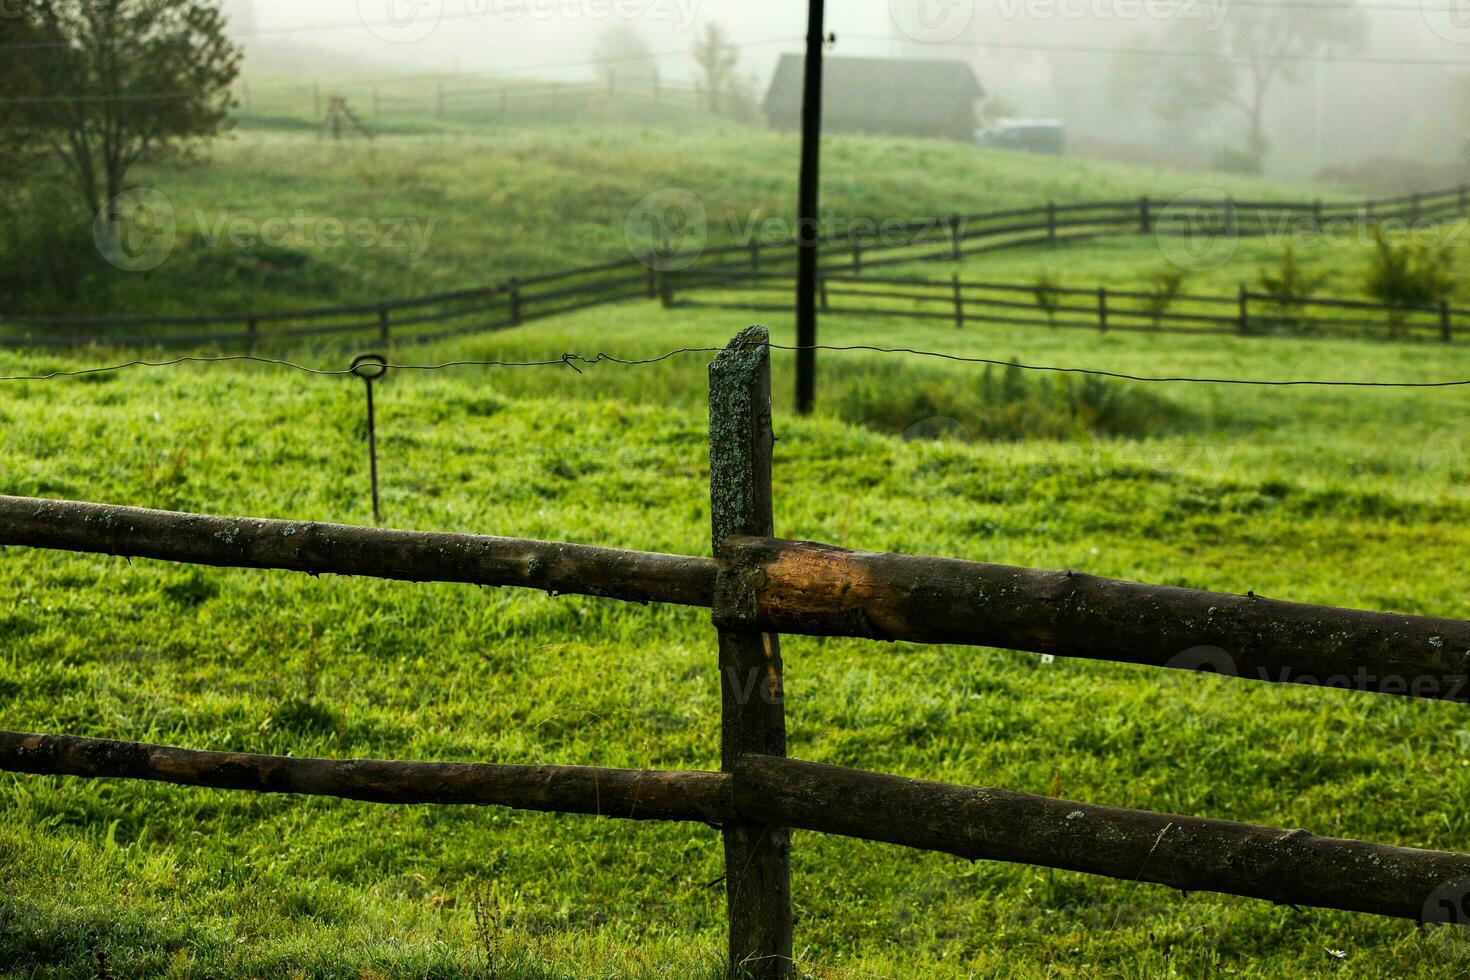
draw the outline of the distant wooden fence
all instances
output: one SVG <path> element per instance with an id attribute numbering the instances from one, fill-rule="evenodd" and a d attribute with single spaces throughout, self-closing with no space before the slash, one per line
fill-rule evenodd
<path id="1" fill-rule="evenodd" d="M 794 275 L 797 247 L 792 238 L 767 241 L 755 235 L 747 243 L 699 249 L 685 256 L 674 246 L 596 265 L 417 298 L 294 311 L 244 312 L 219 315 L 112 318 L 0 316 L 0 347 L 140 346 L 145 347 L 223 347 L 251 351 L 263 345 L 305 345 L 426 342 L 507 328 L 535 319 L 592 306 L 655 297 L 671 303 L 675 291 L 719 284 L 734 289 L 780 282 L 779 275 Z M 1057 205 L 873 224 L 871 232 L 852 223 L 837 240 L 822 244 L 821 267 L 831 295 L 858 279 L 882 285 L 866 273 L 875 268 L 920 262 L 958 260 L 966 255 L 1124 234 L 1249 237 L 1331 227 L 1331 223 L 1436 222 L 1470 211 L 1470 187 L 1464 187 L 1354 204 L 1311 202 L 1250 202 L 1231 199 L 1161 201 L 1150 199 Z M 1239 319 L 1203 309 L 1187 316 L 1188 323 L 1224 326 Z M 1312 300 L 1301 305 L 1355 309 L 1384 309 L 1350 301 Z M 1127 305 L 1100 315 L 1109 327 L 1129 322 Z M 1405 310 L 1402 329 L 1417 331 L 1425 310 Z M 1132 298 L 1127 291 L 1112 291 L 1102 304 Z M 1058 312 L 1076 314 L 1080 303 L 1069 301 Z M 1057 296 L 1076 300 L 1072 290 L 1056 289 Z M 906 278 L 889 283 L 926 288 Z M 1279 325 L 1292 318 L 1282 313 L 1269 321 Z M 1182 313 L 1172 318 L 1176 325 L 1186 322 Z M 1220 298 L 1193 298 L 1209 305 Z"/>
<path id="2" fill-rule="evenodd" d="M 780 633 L 990 647 L 1160 667 L 1204 669 L 1271 683 L 1298 683 L 1465 702 L 1470 622 L 1343 609 L 950 559 L 856 552 L 773 537 L 769 346 L 766 331 L 754 327 L 737 337 L 710 367 L 710 449 L 713 558 L 632 552 L 577 544 L 171 513 L 77 502 L 0 497 L 0 544 L 229 567 L 362 576 L 414 582 L 444 581 L 710 608 L 717 633 L 722 709 L 721 772 L 652 772 L 600 768 L 313 759 L 192 750 L 64 735 L 0 732 L 0 770 L 33 774 L 149 780 L 246 791 L 319 795 L 393 804 L 464 804 L 718 825 L 724 835 L 730 964 L 733 975 L 785 979 L 793 968 L 788 829 L 797 828 L 954 854 L 964 858 L 1015 862 L 1290 904 L 1466 924 L 1470 855 L 1369 843 L 1205 818 L 1098 806 L 1000 790 L 925 782 L 787 759 Z"/>
<path id="3" fill-rule="evenodd" d="M 957 274 L 947 280 L 824 274 L 819 280 L 821 312 L 853 316 L 909 317 L 953 322 L 955 326 L 989 324 L 1169 333 L 1228 333 L 1250 336 L 1285 334 L 1307 337 L 1379 337 L 1396 340 L 1437 339 L 1449 343 L 1470 321 L 1470 309 L 1445 302 L 1429 306 L 1392 305 L 1340 299 L 1275 296 L 1241 287 L 1235 295 L 1175 294 L 1101 286 L 1091 289 L 1047 284 L 965 280 Z M 779 312 L 793 309 L 790 278 L 777 273 L 746 273 L 673 275 L 663 292 L 671 305 Z"/>

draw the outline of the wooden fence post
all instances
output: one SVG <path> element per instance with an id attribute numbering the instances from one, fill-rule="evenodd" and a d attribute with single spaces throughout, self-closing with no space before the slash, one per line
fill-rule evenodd
<path id="1" fill-rule="evenodd" d="M 961 228 L 962 220 L 960 215 L 956 213 L 951 215 L 948 220 L 950 233 L 951 247 L 951 260 L 958 260 L 961 256 Z"/>
<path id="2" fill-rule="evenodd" d="M 1442 299 L 1440 305 L 1440 316 L 1441 338 L 1443 342 L 1448 343 L 1452 341 L 1452 333 L 1451 312 L 1448 300 Z"/>
<path id="3" fill-rule="evenodd" d="M 1108 328 L 1108 314 L 1107 291 L 1105 286 L 1100 286 L 1097 293 L 1098 297 L 1098 305 L 1099 327 L 1101 332 L 1106 332 Z"/>
<path id="4" fill-rule="evenodd" d="M 830 304 L 827 279 L 823 276 L 819 281 L 820 308 L 823 313 L 830 312 Z"/>
<path id="5" fill-rule="evenodd" d="M 258 320 L 254 317 L 250 317 L 247 321 L 247 354 L 254 354 L 256 350 L 258 341 Z"/>
<path id="6" fill-rule="evenodd" d="M 953 277 L 953 296 L 955 312 L 955 323 L 957 328 L 963 328 L 964 324 L 964 316 L 962 286 L 959 274 L 955 273 Z"/>
<path id="7" fill-rule="evenodd" d="M 672 247 L 669 241 L 665 239 L 659 251 L 659 293 L 662 306 L 668 308 L 673 305 L 674 297 L 669 260 L 673 253 Z"/>
<path id="8" fill-rule="evenodd" d="M 390 343 L 390 314 L 389 307 L 385 304 L 379 306 L 378 315 L 380 341 L 384 344 Z"/>
<path id="9" fill-rule="evenodd" d="M 512 325 L 519 325 L 522 321 L 522 303 L 520 291 L 520 280 L 514 277 L 509 280 L 508 287 L 510 321 Z"/>
<path id="10" fill-rule="evenodd" d="M 1249 331 L 1249 310 L 1248 306 L 1249 298 L 1249 294 L 1247 288 L 1242 284 L 1239 288 L 1239 296 L 1238 300 L 1239 308 L 1239 329 L 1241 334 L 1247 334 Z"/>
<path id="11" fill-rule="evenodd" d="M 1055 243 L 1057 235 L 1057 207 L 1054 201 L 1048 201 L 1047 206 L 1047 235 L 1049 242 Z"/>
<path id="12" fill-rule="evenodd" d="M 758 237 L 752 236 L 748 246 L 749 252 L 750 268 L 752 272 L 759 272 L 760 266 L 760 243 Z"/>
<path id="13" fill-rule="evenodd" d="M 1152 221 L 1150 200 L 1146 195 L 1140 199 L 1140 232 L 1146 235 L 1152 231 Z"/>
<path id="14" fill-rule="evenodd" d="M 765 328 L 752 326 L 738 335 L 710 366 L 710 472 L 712 539 L 717 556 L 725 540 L 734 535 L 773 536 L 771 387 L 769 337 Z M 731 976 L 783 980 L 791 975 L 793 945 L 789 861 L 789 829 L 733 820 L 723 825 Z M 775 634 L 720 631 L 718 638 L 722 699 L 721 769 L 731 773 L 743 755 L 785 756 L 784 686 L 779 640 Z"/>
<path id="15" fill-rule="evenodd" d="M 644 263 L 647 269 L 646 292 L 648 298 L 657 298 L 658 291 L 657 252 L 653 249 L 649 249 L 645 254 Z"/>

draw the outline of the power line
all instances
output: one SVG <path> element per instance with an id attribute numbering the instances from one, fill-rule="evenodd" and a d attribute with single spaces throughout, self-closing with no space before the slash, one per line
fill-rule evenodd
<path id="1" fill-rule="evenodd" d="M 492 73 L 471 73 L 420 75 L 394 75 L 345 80 L 343 84 L 359 85 L 421 81 L 475 80 L 490 81 L 503 76 L 574 68 L 654 61 L 689 54 L 687 47 L 607 59 L 584 59 L 575 61 L 507 66 Z M 141 101 L 155 101 L 194 97 L 198 92 L 189 90 L 145 93 L 93 94 L 81 93 L 0 99 L 0 105 L 22 105 L 84 102 L 91 103 L 117 103 Z M 799 37 L 783 36 L 731 44 L 733 48 L 742 49 L 799 41 Z"/>
<path id="2" fill-rule="evenodd" d="M 1080 44 L 1057 44 L 1033 42 L 957 41 L 942 42 L 943 45 L 995 50 L 1092 54 L 1122 54 L 1152 57 L 1169 57 L 1249 63 L 1250 59 L 1226 52 L 1197 49 L 1152 48 Z M 1415 66 L 1435 66 L 1470 68 L 1470 61 L 1450 58 L 1416 58 L 1396 56 L 1350 55 L 1319 55 L 1315 56 L 1263 56 L 1262 60 L 1273 63 Z M 894 39 L 886 35 L 851 33 L 838 36 L 839 43 L 845 38 L 866 41 L 891 43 Z"/>
<path id="3" fill-rule="evenodd" d="M 1277 380 L 1178 375 L 1144 375 L 1098 369 L 1034 364 L 938 351 L 868 345 L 789 345 L 767 342 L 768 349 L 792 352 L 807 350 L 834 352 L 857 352 L 914 356 L 1042 373 L 1081 375 L 1140 383 L 1167 384 L 1175 383 L 1265 387 L 1298 387 L 1430 389 L 1470 386 L 1470 378 L 1439 381 L 1369 381 L 1310 379 Z M 433 372 L 466 367 L 513 368 L 567 367 L 582 374 L 580 367 L 607 364 L 634 367 L 660 363 L 683 355 L 720 353 L 724 347 L 682 347 L 645 358 L 626 358 L 601 352 L 591 356 L 570 352 L 544 359 L 515 361 L 466 359 L 427 364 L 386 364 L 387 371 Z M 0 376 L 0 382 L 44 381 L 116 372 L 138 367 L 157 368 L 193 363 L 252 362 L 295 370 L 317 377 L 354 377 L 354 369 L 319 369 L 285 359 L 248 355 L 188 355 L 159 362 L 140 359 L 102 367 L 57 371 L 34 375 Z"/>

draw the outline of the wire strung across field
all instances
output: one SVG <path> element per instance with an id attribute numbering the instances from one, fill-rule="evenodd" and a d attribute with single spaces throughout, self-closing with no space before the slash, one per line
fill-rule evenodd
<path id="1" fill-rule="evenodd" d="M 852 352 L 906 355 L 1044 373 L 1080 375 L 1140 383 L 1176 383 L 1268 387 L 1314 387 L 1428 389 L 1470 386 L 1470 378 L 1433 381 L 1384 381 L 1313 379 L 1260 379 L 1178 375 L 1146 375 L 1100 369 L 1037 364 L 929 350 L 861 345 L 790 345 L 767 342 L 768 349 L 793 352 L 801 351 Z M 569 351 L 553 358 L 520 361 L 466 359 L 430 364 L 400 364 L 390 362 L 382 366 L 388 371 L 432 372 L 465 367 L 510 368 L 567 367 L 581 374 L 581 366 L 608 364 L 633 367 L 655 364 L 688 354 L 718 354 L 724 347 L 683 347 L 645 358 L 625 358 L 602 352 L 589 356 Z M 190 355 L 159 361 L 139 359 L 106 366 L 49 372 L 44 374 L 0 376 L 0 382 L 40 382 L 119 372 L 134 368 L 162 368 L 194 363 L 252 362 L 295 370 L 315 376 L 332 377 L 359 376 L 354 368 L 333 369 L 312 367 L 289 360 L 244 354 L 211 356 Z"/>

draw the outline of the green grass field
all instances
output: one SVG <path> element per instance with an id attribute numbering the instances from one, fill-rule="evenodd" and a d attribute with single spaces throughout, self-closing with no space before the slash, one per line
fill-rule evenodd
<path id="1" fill-rule="evenodd" d="M 1458 568 L 1470 542 L 1470 392 L 1095 384 L 897 355 L 823 353 L 817 417 L 792 415 L 790 354 L 777 352 L 776 531 L 850 547 L 955 556 L 1377 609 L 1470 617 Z M 99 949 L 116 976 L 717 977 L 724 941 L 717 832 L 463 808 L 389 807 L 129 784 L 0 775 L 0 970 L 19 976 L 97 977 Z M 300 755 L 713 769 L 718 763 L 718 673 L 707 614 L 535 594 L 208 569 L 8 549 L 0 562 L 0 727 Z M 1461 706 L 977 650 L 790 638 L 786 645 L 791 755 L 871 770 L 1459 851 L 1469 849 L 1470 732 Z M 1017 976 L 1447 976 L 1465 972 L 1470 940 L 1411 924 L 944 857 L 798 832 L 792 855 L 798 955 L 804 972 L 821 978 Z M 701 554 L 709 551 L 704 353 L 639 367 L 468 368 L 393 375 L 379 391 L 385 523 Z M 760 134 L 662 134 L 628 143 L 594 132 L 380 145 L 359 159 L 274 138 L 222 148 L 211 166 L 159 173 L 176 203 L 219 201 L 260 216 L 307 201 L 338 214 L 419 202 L 446 222 L 411 289 L 493 278 L 515 256 L 534 268 L 616 254 L 628 205 L 676 177 L 713 201 L 778 210 L 788 198 L 792 142 Z M 0 492 L 219 513 L 369 523 L 361 384 L 259 365 L 220 364 L 134 370 L 84 379 L 0 384 Z M 1470 377 L 1470 347 L 1156 336 L 826 319 L 823 342 L 928 348 L 991 358 L 1146 373 L 1416 381 Z M 854 210 L 916 212 L 1198 186 L 1210 179 L 996 157 L 954 147 L 846 140 L 833 146 L 830 199 Z M 608 352 L 631 358 L 723 343 L 754 318 L 733 311 L 664 309 L 651 302 L 607 308 L 399 356 L 413 362 Z M 1069 279 L 1135 275 L 1158 255 L 1146 241 L 997 259 L 1019 277 L 1048 262 Z M 296 280 L 260 293 L 190 273 L 188 253 L 147 288 L 194 287 L 189 300 L 158 294 L 160 309 L 263 300 L 285 307 L 316 295 Z M 341 298 L 405 291 L 390 259 L 335 252 L 308 262 Z M 120 351 L 5 357 L 4 375 L 107 363 Z M 777 342 L 792 341 L 789 316 L 768 318 Z M 1249 269 L 1250 249 L 1219 281 Z"/>

